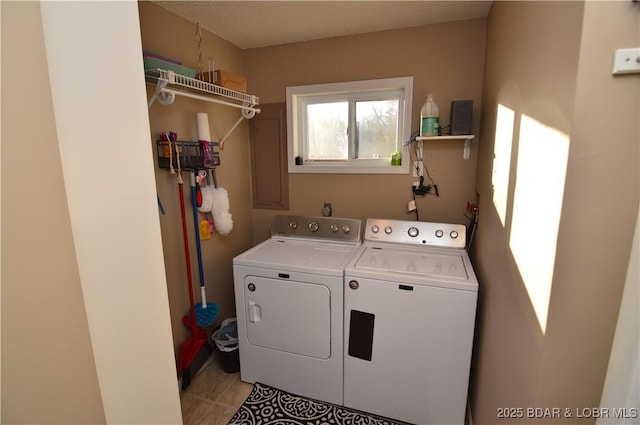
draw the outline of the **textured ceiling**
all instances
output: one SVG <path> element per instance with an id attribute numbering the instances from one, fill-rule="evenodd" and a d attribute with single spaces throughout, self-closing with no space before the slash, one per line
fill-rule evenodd
<path id="1" fill-rule="evenodd" d="M 245 49 L 356 34 L 410 27 L 435 23 L 487 17 L 492 1 L 155 1 L 156 4 L 194 23 L 198 22 L 203 28 L 230 42 L 240 48 Z"/>

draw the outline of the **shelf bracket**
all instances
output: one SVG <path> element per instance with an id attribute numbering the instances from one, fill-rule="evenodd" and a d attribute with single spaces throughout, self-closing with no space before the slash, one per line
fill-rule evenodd
<path id="1" fill-rule="evenodd" d="M 231 133 L 235 130 L 245 117 L 244 114 L 244 109 L 243 112 L 243 116 L 240 117 L 236 122 L 219 141 L 220 150 L 224 150 L 224 144 L 225 140 L 229 137 Z"/>
<path id="2" fill-rule="evenodd" d="M 157 85 L 154 93 L 148 102 L 148 108 L 150 109 L 152 105 L 157 98 L 161 104 L 166 105 L 172 104 L 176 96 L 173 94 L 167 94 L 165 91 L 168 81 L 164 79 L 158 79 Z"/>

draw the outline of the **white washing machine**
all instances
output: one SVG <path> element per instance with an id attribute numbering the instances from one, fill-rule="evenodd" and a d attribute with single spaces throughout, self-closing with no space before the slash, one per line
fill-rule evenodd
<path id="1" fill-rule="evenodd" d="M 362 225 L 361 220 L 326 217 L 307 217 L 278 215 L 272 220 L 272 237 L 233 259 L 234 283 L 238 328 L 241 380 L 251 383 L 258 382 L 296 394 L 341 405 L 343 401 L 343 301 L 344 269 L 361 245 Z"/>
<path id="2" fill-rule="evenodd" d="M 368 219 L 365 227 L 364 242 L 345 270 L 345 329 L 344 398 L 345 406 L 420 425 L 464 424 L 473 340 L 478 287 L 477 280 L 465 248 L 465 225 L 374 219 Z"/>

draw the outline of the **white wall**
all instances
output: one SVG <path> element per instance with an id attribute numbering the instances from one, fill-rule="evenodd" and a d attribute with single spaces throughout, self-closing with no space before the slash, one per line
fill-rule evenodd
<path id="1" fill-rule="evenodd" d="M 1 208 L 2 212 L 2 266 L 1 351 L 2 423 L 103 424 L 105 419 L 73 240 L 51 95 L 40 7 L 40 2 L 0 2 L 2 13 L 2 106 L 0 110 L 2 125 L 2 150 L 0 157 L 2 172 Z"/>
<path id="2" fill-rule="evenodd" d="M 481 215 L 472 252 L 475 270 L 481 283 L 471 393 L 474 424 L 496 424 L 496 408 L 517 406 L 562 407 L 575 416 L 564 415 L 553 423 L 595 422 L 595 418 L 576 418 L 576 409 L 600 405 L 619 312 L 638 212 L 640 185 L 638 117 L 640 113 L 639 76 L 614 77 L 610 74 L 614 49 L 639 44 L 638 5 L 630 1 L 494 2 L 489 16 L 477 182 Z M 546 322 L 541 323 L 538 307 L 543 304 L 529 297 L 540 280 L 526 280 L 513 253 L 514 217 L 517 212 L 517 186 L 524 176 L 518 158 L 530 140 L 523 141 L 525 116 L 569 136 L 569 151 Z M 514 112 L 515 123 L 505 131 L 512 150 L 495 150 L 501 106 Z M 497 175 L 504 176 L 505 197 L 494 203 Z M 535 261 L 548 253 L 530 244 L 526 257 Z M 548 174 L 549 161 L 538 162 L 537 173 Z M 549 213 L 545 205 L 540 202 L 528 211 Z M 537 202 L 539 194 L 548 195 L 546 187 L 530 194 Z M 528 222 L 529 227 L 541 224 L 536 216 Z M 523 423 L 533 422 L 525 417 Z"/>
<path id="3" fill-rule="evenodd" d="M 601 402 L 601 407 L 609 409 L 612 413 L 598 419 L 597 424 L 617 423 L 622 424 L 637 424 L 640 413 L 640 315 L 638 309 L 638 302 L 640 298 L 640 213 L 636 225 L 635 234 L 619 316 Z M 627 409 L 626 418 L 616 419 L 613 409 Z M 634 413 L 631 409 L 636 409 Z"/>
<path id="4" fill-rule="evenodd" d="M 141 49 L 137 1 L 121 2 L 41 2 L 41 8 L 58 139 L 78 266 L 101 393 L 107 423 L 181 423 L 181 418 L 160 234 Z"/>

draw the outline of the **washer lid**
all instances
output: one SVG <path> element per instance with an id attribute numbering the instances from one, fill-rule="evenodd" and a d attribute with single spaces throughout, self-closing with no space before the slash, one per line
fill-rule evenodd
<path id="1" fill-rule="evenodd" d="M 419 249 L 411 247 L 404 248 L 400 246 L 389 244 L 377 244 L 365 243 L 360 252 L 347 267 L 346 274 L 399 282 L 454 287 L 477 290 L 477 282 L 466 251 L 454 249 Z"/>
<path id="2" fill-rule="evenodd" d="M 295 238 L 285 238 L 273 237 L 234 258 L 233 265 L 241 265 L 263 267 L 274 269 L 293 270 L 304 272 L 313 272 L 327 274 L 343 275 L 344 268 L 361 245 L 360 243 L 345 243 L 321 242 Z"/>

